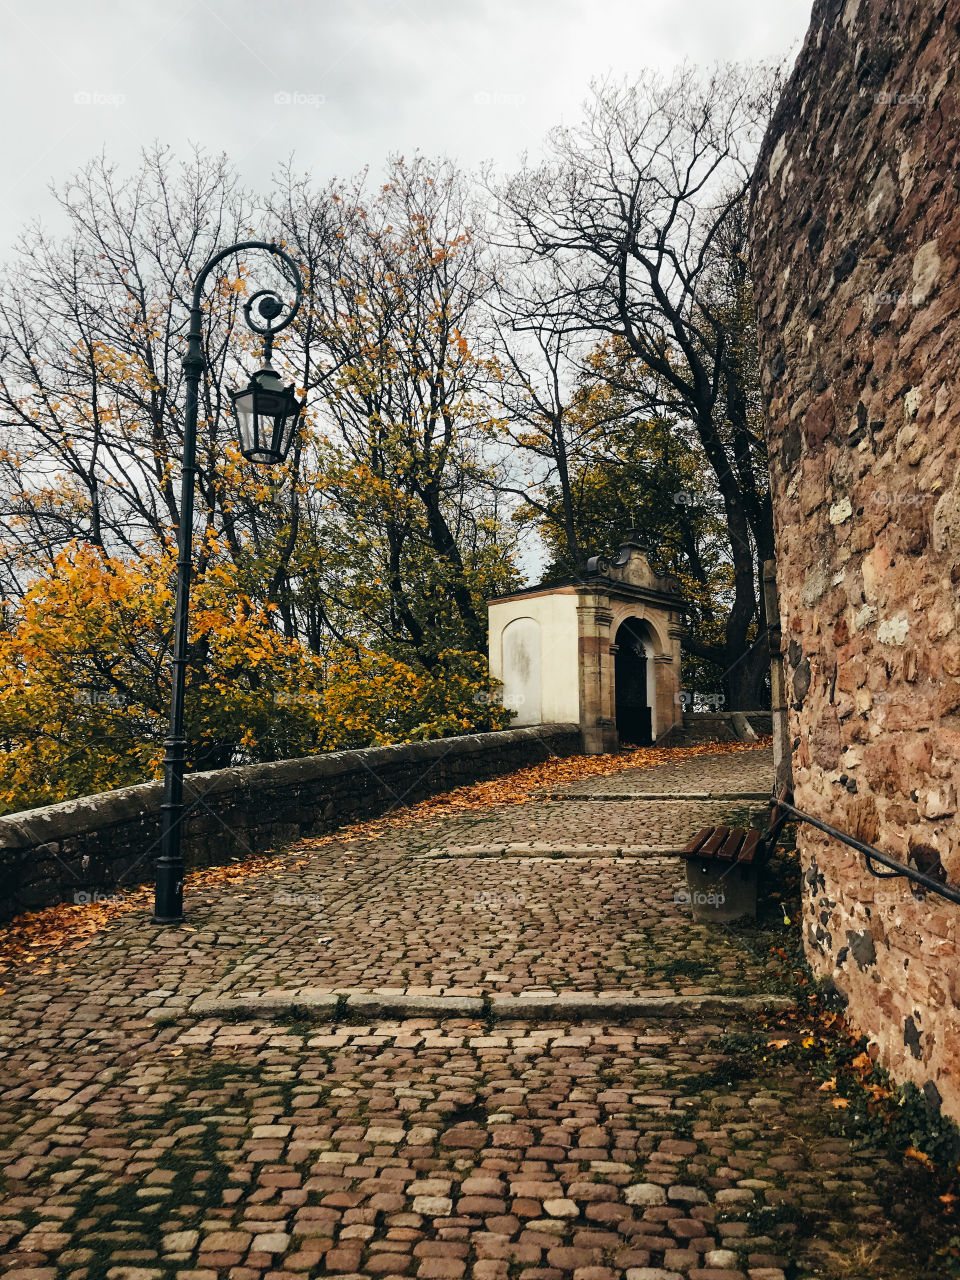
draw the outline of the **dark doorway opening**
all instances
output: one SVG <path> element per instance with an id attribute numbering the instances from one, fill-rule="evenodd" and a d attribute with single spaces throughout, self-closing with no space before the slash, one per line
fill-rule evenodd
<path id="1" fill-rule="evenodd" d="M 652 744 L 652 714 L 648 696 L 648 653 L 645 627 L 636 619 L 628 619 L 618 628 L 615 638 L 616 651 L 615 660 L 616 727 L 621 744 L 646 746 Z"/>

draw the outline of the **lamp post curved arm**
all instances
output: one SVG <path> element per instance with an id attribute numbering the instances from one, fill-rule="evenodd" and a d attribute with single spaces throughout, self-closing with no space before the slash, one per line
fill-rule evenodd
<path id="1" fill-rule="evenodd" d="M 202 295 L 207 280 L 211 272 L 221 261 L 235 253 L 247 250 L 260 250 L 268 252 L 281 260 L 289 270 L 288 281 L 296 291 L 296 297 L 290 312 L 280 325 L 268 326 L 274 333 L 287 326 L 295 317 L 302 301 L 303 287 L 299 270 L 295 262 L 283 248 L 273 242 L 250 240 L 236 243 L 211 255 L 195 279 L 192 296 L 188 337 L 188 348 L 184 363 L 185 370 L 199 361 L 200 371 L 205 367 L 202 351 Z M 251 330 L 260 334 L 268 333 L 268 329 L 260 328 L 251 320 L 250 308 L 253 301 L 258 298 L 275 298 L 279 305 L 279 296 L 272 290 L 261 290 L 249 300 L 244 309 L 246 321 Z M 270 313 L 261 311 L 266 317 Z M 279 315 L 277 310 L 273 318 Z"/>
<path id="2" fill-rule="evenodd" d="M 184 711 L 192 550 L 192 534 L 196 472 L 196 447 L 200 380 L 206 366 L 202 344 L 202 293 L 211 272 L 227 256 L 247 250 L 262 250 L 280 259 L 286 268 L 284 276 L 297 294 L 288 314 L 276 325 L 285 308 L 279 294 L 272 290 L 261 290 L 243 307 L 247 327 L 266 338 L 268 362 L 274 334 L 293 321 L 303 298 L 303 284 L 297 265 L 281 246 L 267 241 L 251 240 L 236 243 L 211 255 L 197 276 L 193 287 L 186 353 L 183 362 L 186 386 L 177 569 L 177 582 L 171 674 L 172 680 L 168 736 L 164 744 L 164 794 L 161 809 L 160 855 L 157 860 L 154 922 L 162 925 L 182 921 L 183 869 L 181 838 L 184 813 L 183 788 L 186 754 Z M 261 327 L 252 317 L 252 303 L 257 300 L 267 326 Z"/>

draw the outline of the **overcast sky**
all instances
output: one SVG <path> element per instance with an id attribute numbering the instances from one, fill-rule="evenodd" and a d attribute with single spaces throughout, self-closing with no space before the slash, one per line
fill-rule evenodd
<path id="1" fill-rule="evenodd" d="M 100 149 L 126 169 L 134 166 L 140 146 L 159 138 L 182 153 L 192 141 L 229 154 L 250 186 L 264 191 L 277 162 L 291 154 L 320 181 L 381 163 L 388 152 L 447 154 L 470 166 L 488 160 L 509 169 L 524 149 L 535 152 L 549 127 L 574 118 L 592 77 L 635 73 L 645 64 L 667 69 L 681 61 L 776 58 L 797 52 L 809 18 L 811 0 L 463 0 L 134 0 L 0 0 L 4 31 L 1 58 L 5 122 L 0 190 L 0 259 L 4 258 L 22 225 L 36 215 L 56 226 L 49 182 L 61 182 Z"/>

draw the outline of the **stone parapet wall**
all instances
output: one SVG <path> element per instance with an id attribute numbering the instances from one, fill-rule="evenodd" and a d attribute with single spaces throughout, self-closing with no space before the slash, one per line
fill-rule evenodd
<path id="1" fill-rule="evenodd" d="M 925 869 L 939 857 L 951 883 L 960 884 L 957 790 L 960 783 L 960 312 L 958 168 L 960 164 L 960 0 L 816 0 L 809 34 L 762 150 L 756 177 L 753 249 L 777 539 L 777 558 L 797 805 L 903 860 Z M 883 1063 L 960 1117 L 960 909 L 936 897 L 917 901 L 903 880 L 874 880 L 858 854 L 805 827 L 799 843 L 805 869 L 804 931 L 809 960 L 849 998 L 850 1019 L 877 1045 Z"/>
<path id="2" fill-rule="evenodd" d="M 187 868 L 212 865 L 257 853 L 358 820 L 364 820 L 470 782 L 496 777 L 553 756 L 571 755 L 581 750 L 581 735 L 577 725 L 544 726 L 328 754 L 188 775 L 185 779 L 185 800 L 190 809 L 184 832 L 183 849 Z M 150 880 L 158 851 L 162 783 L 152 782 L 19 813 L 0 818 L 0 919 L 85 893 L 108 893 Z"/>

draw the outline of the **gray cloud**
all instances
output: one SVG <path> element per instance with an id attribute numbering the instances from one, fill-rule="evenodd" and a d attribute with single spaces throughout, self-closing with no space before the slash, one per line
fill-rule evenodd
<path id="1" fill-rule="evenodd" d="M 505 169 L 526 149 L 534 154 L 550 126 L 573 119 L 593 77 L 634 73 L 645 64 L 668 69 L 679 61 L 780 58 L 795 50 L 809 20 L 810 0 L 483 0 L 467 5 L 440 0 L 290 0 L 272 4 L 222 0 L 84 0 L 40 0 L 30 6 L 8 0 L 3 5 L 2 93 L 8 126 L 4 141 L 4 182 L 0 190 L 0 255 L 6 254 L 19 229 L 32 217 L 56 220 L 47 184 L 62 181 L 101 148 L 124 169 L 134 164 L 140 148 L 158 138 L 182 152 L 193 142 L 231 156 L 249 186 L 263 190 L 278 162 L 294 153 L 298 169 L 310 170 L 319 181 L 379 164 L 388 152 L 446 153 L 471 166 L 488 159 Z"/>

